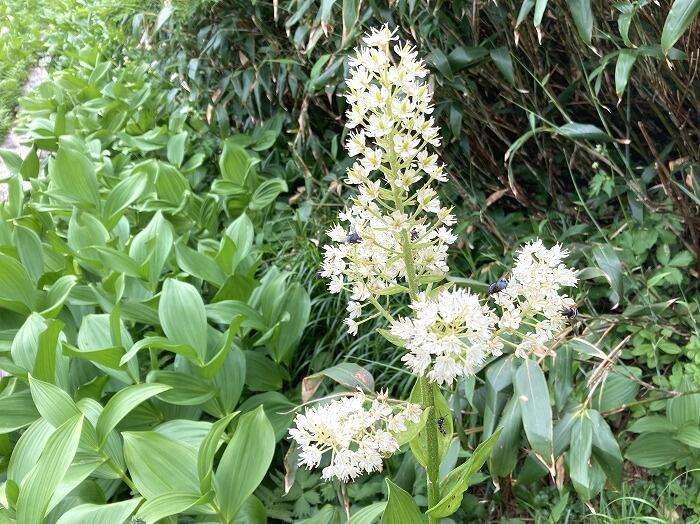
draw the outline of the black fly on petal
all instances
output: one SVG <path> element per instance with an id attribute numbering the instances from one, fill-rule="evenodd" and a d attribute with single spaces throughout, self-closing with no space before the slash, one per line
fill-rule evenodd
<path id="1" fill-rule="evenodd" d="M 346 237 L 345 242 L 346 243 L 354 244 L 358 243 L 362 240 L 360 236 L 357 232 L 353 231 Z"/>
<path id="2" fill-rule="evenodd" d="M 507 288 L 508 284 L 508 280 L 504 278 L 500 278 L 499 280 L 489 285 L 488 294 L 491 295 L 501 292 Z"/>

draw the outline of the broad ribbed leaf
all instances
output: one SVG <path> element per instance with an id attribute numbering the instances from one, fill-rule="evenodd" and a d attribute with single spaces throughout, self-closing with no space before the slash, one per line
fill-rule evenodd
<path id="1" fill-rule="evenodd" d="M 137 498 L 116 503 L 103 505 L 91 504 L 85 504 L 77 506 L 69 510 L 60 517 L 56 524 L 120 524 L 126 521 L 133 513 L 143 499 Z"/>
<path id="2" fill-rule="evenodd" d="M 27 426 L 39 418 L 39 414 L 35 407 L 31 394 L 29 390 L 16 392 L 11 395 L 0 398 L 0 434 L 8 433 Z"/>
<path id="3" fill-rule="evenodd" d="M 660 433 L 650 433 L 639 436 L 629 447 L 625 455 L 627 459 L 640 466 L 647 468 L 656 468 L 670 464 L 688 457 L 690 451 L 687 446 L 669 437 L 669 435 Z"/>
<path id="4" fill-rule="evenodd" d="M 201 360 L 205 359 L 207 344 L 207 323 L 203 300 L 199 292 L 190 284 L 169 278 L 164 283 L 159 306 L 159 317 L 163 330 L 170 341 L 177 344 L 189 345 L 195 349 Z"/>
<path id="5" fill-rule="evenodd" d="M 423 524 L 425 521 L 412 495 L 408 493 L 387 478 L 386 481 L 389 493 L 388 501 L 382 517 L 381 524 Z"/>
<path id="6" fill-rule="evenodd" d="M 197 469 L 202 493 L 208 491 L 211 486 L 211 475 L 213 468 L 213 462 L 217 451 L 221 442 L 222 437 L 231 421 L 239 413 L 233 413 L 212 424 L 209 432 L 202 442 L 199 449 L 197 461 Z"/>
<path id="7" fill-rule="evenodd" d="M 195 449 L 187 445 L 175 441 L 156 432 L 124 432 L 124 453 L 129 472 L 140 494 L 149 499 L 175 491 L 193 493 L 199 493 L 199 482 L 197 476 L 197 453 Z"/>
<path id="8" fill-rule="evenodd" d="M 34 307 L 36 300 L 36 292 L 35 287 L 29 275 L 24 267 L 15 259 L 0 252 L 0 308 L 4 307 L 25 314 L 30 312 Z"/>
<path id="9" fill-rule="evenodd" d="M 152 397 L 169 390 L 172 387 L 162 384 L 137 384 L 123 389 L 119 391 L 108 401 L 99 417 L 96 428 L 100 443 L 103 443 L 109 434 L 117 425 L 121 420 L 140 404 Z"/>
<path id="10" fill-rule="evenodd" d="M 361 509 L 354 513 L 347 522 L 347 524 L 373 524 L 381 517 L 384 512 L 388 502 L 377 502 Z"/>
<path id="11" fill-rule="evenodd" d="M 209 501 L 213 498 L 213 491 L 204 496 L 187 492 L 173 492 L 169 493 L 165 493 L 155 498 L 146 501 L 140 508 L 137 515 L 140 518 L 147 524 L 154 524 L 160 520 L 172 515 L 178 515 L 186 511 L 195 506 L 203 504 Z"/>
<path id="12" fill-rule="evenodd" d="M 84 418 L 81 414 L 70 419 L 57 429 L 49 438 L 39 460 L 23 481 L 20 487 L 20 493 L 17 504 L 17 521 L 26 524 L 39 524 L 43 523 L 49 503 L 54 492 L 66 473 L 73 459 L 78 448 Z"/>
<path id="13" fill-rule="evenodd" d="M 236 514 L 247 497 L 252 494 L 265 476 L 273 457 L 275 445 L 275 438 L 273 429 L 264 412 L 263 407 L 259 408 L 240 417 L 237 427 L 231 440 L 223 454 L 214 478 L 214 483 L 218 504 L 227 519 L 232 519 Z"/>

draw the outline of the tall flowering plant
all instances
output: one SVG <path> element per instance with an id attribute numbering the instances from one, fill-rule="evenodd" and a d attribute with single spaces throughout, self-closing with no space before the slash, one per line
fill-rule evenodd
<path id="1" fill-rule="evenodd" d="M 441 203 L 435 188 L 447 180 L 445 169 L 433 151 L 442 141 L 433 117 L 432 91 L 426 80 L 428 71 L 412 46 L 399 43 L 395 34 L 386 27 L 372 30 L 350 62 L 347 97 L 348 154 L 357 159 L 348 170 L 346 182 L 357 189 L 347 208 L 339 214 L 339 223 L 327 231 L 332 243 L 325 246 L 321 275 L 329 280 L 330 293 L 344 293 L 349 297 L 345 322 L 349 333 L 355 335 L 365 321 L 382 316 L 390 328 L 379 332 L 405 353 L 401 359 L 418 380 L 409 402 L 391 401 L 384 392 L 370 398 L 362 392 L 318 405 L 298 414 L 290 434 L 300 448 L 300 463 L 310 468 L 322 467 L 323 478 L 347 481 L 382 468 L 382 460 L 407 442 L 427 474 L 428 512 L 431 523 L 454 512 L 469 481 L 464 478 L 483 464 L 497 435 L 492 436 L 472 457 L 481 463 L 455 469 L 440 485 L 437 472 L 446 447 L 444 437 L 452 428 L 451 414 L 440 388 L 452 386 L 457 379 L 475 374 L 487 361 L 508 351 L 523 359 L 547 354 L 552 341 L 576 312 L 573 300 L 561 291 L 578 283 L 574 272 L 562 263 L 568 252 L 557 245 L 547 249 L 539 239 L 520 247 L 510 275 L 491 285 L 485 298 L 446 282 L 448 248 L 456 239 L 451 227 L 457 222 L 452 210 Z M 396 318 L 392 313 L 391 299 L 401 293 L 410 295 L 410 315 Z"/>

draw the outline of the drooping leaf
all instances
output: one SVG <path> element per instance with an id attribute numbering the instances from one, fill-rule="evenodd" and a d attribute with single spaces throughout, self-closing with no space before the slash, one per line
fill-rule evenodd
<path id="1" fill-rule="evenodd" d="M 542 460 L 548 464 L 553 464 L 553 435 L 552 412 L 548 387 L 544 374 L 535 360 L 525 359 L 515 373 L 513 382 L 515 391 L 520 405 L 522 419 L 525 432 L 532 449 L 538 453 Z"/>

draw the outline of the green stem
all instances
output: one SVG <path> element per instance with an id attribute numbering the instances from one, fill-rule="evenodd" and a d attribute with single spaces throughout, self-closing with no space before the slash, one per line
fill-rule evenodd
<path id="1" fill-rule="evenodd" d="M 401 234 L 401 242 L 404 262 L 406 267 L 406 276 L 409 286 L 410 295 L 413 300 L 416 296 L 418 291 L 413 255 L 408 232 L 404 230 Z"/>
<path id="2" fill-rule="evenodd" d="M 440 460 L 438 446 L 438 432 L 437 417 L 432 386 L 427 377 L 420 377 L 420 382 L 424 409 L 431 408 L 428 417 L 425 428 L 426 432 L 427 442 L 428 463 L 426 468 L 427 476 L 428 508 L 434 507 L 440 500 L 439 473 L 439 468 Z M 429 524 L 438 524 L 441 519 L 437 518 L 429 517 Z"/>

